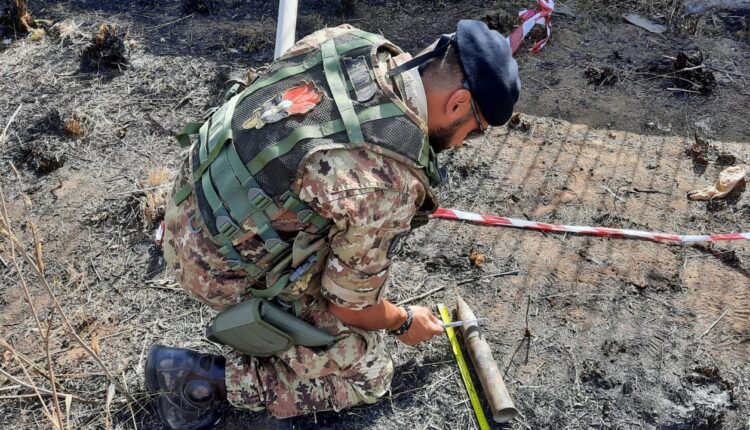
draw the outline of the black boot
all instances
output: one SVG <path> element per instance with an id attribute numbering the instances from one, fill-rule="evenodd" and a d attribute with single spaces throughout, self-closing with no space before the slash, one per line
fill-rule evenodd
<path id="1" fill-rule="evenodd" d="M 149 350 L 145 368 L 146 384 L 148 391 L 156 396 L 157 408 L 162 421 L 170 428 L 176 430 L 206 430 L 215 428 L 223 421 L 226 398 L 225 373 L 225 359 L 221 356 L 199 353 L 185 349 L 153 345 Z"/>

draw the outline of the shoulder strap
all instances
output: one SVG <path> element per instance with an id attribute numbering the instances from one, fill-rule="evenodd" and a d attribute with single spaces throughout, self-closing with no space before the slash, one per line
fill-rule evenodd
<path id="1" fill-rule="evenodd" d="M 342 74 L 340 57 L 337 52 L 335 40 L 332 39 L 322 44 L 321 49 L 323 60 L 325 76 L 334 100 L 346 130 L 350 143 L 364 143 L 364 139 L 358 118 L 354 109 L 353 104 L 346 89 L 346 85 Z"/>

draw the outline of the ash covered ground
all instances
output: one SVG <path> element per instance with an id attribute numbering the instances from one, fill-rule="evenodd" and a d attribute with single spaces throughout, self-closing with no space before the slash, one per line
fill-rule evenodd
<path id="1" fill-rule="evenodd" d="M 45 352 L 49 350 L 58 390 L 74 396 L 59 406 L 70 428 L 161 428 L 149 405 L 141 377 L 145 351 L 154 341 L 216 353 L 222 350 L 202 337 L 213 311 L 190 300 L 172 281 L 151 238 L 181 154 L 172 136 L 186 123 L 220 101 L 225 82 L 271 60 L 276 2 L 264 1 L 31 1 L 29 11 L 44 32 L 22 35 L 5 24 L 0 47 L 0 132 L 8 125 L 7 139 L 0 147 L 2 189 L 10 226 L 29 255 L 41 255 L 44 274 L 61 307 L 59 312 L 28 264 L 19 262 L 40 327 L 36 324 L 9 253 L 8 229 L 0 230 L 0 322 L 2 329 L 0 368 L 18 380 L 0 382 L 0 428 L 51 428 L 42 407 L 23 370 L 40 390 L 51 390 Z M 484 329 L 521 415 L 509 428 L 750 429 L 750 245 L 739 242 L 710 245 L 678 246 L 501 229 L 437 220 L 412 234 L 392 270 L 391 300 L 401 301 L 444 286 L 417 304 L 452 303 L 460 293 L 480 316 L 488 317 Z M 746 107 L 750 99 L 747 88 L 749 12 L 724 1 L 720 8 L 684 16 L 681 1 L 626 1 L 610 7 L 588 0 L 570 1 L 554 20 L 553 40 L 538 55 L 518 54 L 524 88 L 515 121 L 442 157 L 452 176 L 439 193 L 444 207 L 551 222 L 686 233 L 750 231 L 750 196 L 743 186 L 721 201 L 689 202 L 685 193 L 712 183 L 722 168 L 750 161 Z M 475 428 L 474 418 L 446 339 L 436 339 L 414 349 L 390 342 L 397 369 L 391 392 L 380 404 L 286 420 L 281 428 L 446 429 Z M 464 18 L 482 19 L 505 33 L 514 26 L 516 11 L 534 4 L 524 1 L 487 2 L 326 0 L 300 6 L 298 35 L 345 22 L 383 35 L 413 53 Z M 130 402 L 120 389 L 107 401 L 110 383 L 105 372 L 70 335 L 62 316 L 131 396 Z M 274 427 L 259 414 L 233 413 L 225 428 Z M 621 20 L 622 13 L 637 13 L 669 28 L 655 35 Z M 51 412 L 55 408 L 51 396 L 40 392 Z"/>

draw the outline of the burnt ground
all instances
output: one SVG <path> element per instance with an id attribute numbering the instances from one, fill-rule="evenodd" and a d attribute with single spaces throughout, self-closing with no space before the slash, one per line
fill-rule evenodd
<path id="1" fill-rule="evenodd" d="M 39 235 L 44 272 L 68 321 L 135 400 L 128 405 L 120 390 L 107 402 L 107 376 L 66 331 L 59 313 L 50 312 L 52 302 L 24 264 L 31 301 L 45 333 L 50 322 L 49 349 L 60 391 L 78 396 L 60 407 L 71 428 L 160 428 L 147 403 L 142 380 L 144 352 L 153 341 L 219 353 L 202 335 L 212 311 L 193 302 L 172 283 L 151 240 L 160 205 L 181 154 L 172 137 L 181 126 L 218 102 L 224 81 L 271 60 L 276 1 L 99 1 L 31 2 L 32 16 L 57 22 L 42 39 L 5 32 L 0 43 L 0 133 L 21 105 L 0 148 L 2 188 L 12 228 L 33 255 L 32 229 Z M 485 330 L 521 415 L 511 428 L 750 429 L 750 364 L 750 246 L 739 242 L 686 247 L 527 232 L 436 221 L 412 235 L 394 267 L 390 298 L 399 302 L 440 286 L 446 286 L 418 303 L 451 305 L 458 293 L 487 321 Z M 443 206 L 550 222 L 690 233 L 750 231 L 750 198 L 743 187 L 719 202 L 688 202 L 685 193 L 710 183 L 725 165 L 750 162 L 747 135 L 748 10 L 714 10 L 682 17 L 678 2 L 622 2 L 606 8 L 597 2 L 579 0 L 565 3 L 574 16 L 556 15 L 552 42 L 538 55 L 519 54 L 524 90 L 517 110 L 523 113 L 517 126 L 496 128 L 490 135 L 444 157 L 452 178 L 440 192 Z M 397 370 L 390 395 L 377 405 L 289 420 L 282 425 L 289 428 L 476 428 L 447 340 L 437 339 L 413 349 L 390 342 Z M 325 0 L 300 9 L 299 34 L 344 22 L 382 33 L 406 50 L 415 51 L 462 18 L 482 18 L 503 31 L 512 27 L 514 13 L 532 2 L 405 2 Z M 0 368 L 27 384 L 20 362 L 30 371 L 35 385 L 48 390 L 44 338 L 33 319 L 9 255 L 7 234 L 0 232 L 0 321 L 3 339 L 15 352 L 3 346 Z M 0 384 L 0 428 L 50 428 L 39 401 L 16 381 Z M 619 19 L 626 12 L 638 12 L 669 26 L 661 36 L 648 33 Z M 227 429 L 266 425 L 259 414 L 232 414 Z M 480 269 L 468 257 L 478 252 L 486 258 Z M 697 134 L 703 156 L 691 153 Z M 517 276 L 492 277 L 517 268 Z"/>

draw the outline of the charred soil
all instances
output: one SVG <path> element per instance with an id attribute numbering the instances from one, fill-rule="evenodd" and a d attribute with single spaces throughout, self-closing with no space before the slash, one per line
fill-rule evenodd
<path id="1" fill-rule="evenodd" d="M 170 278 L 153 237 L 182 154 L 172 137 L 186 123 L 218 103 L 226 80 L 243 78 L 272 59 L 277 1 L 258 0 L 30 1 L 20 22 L 17 9 L 5 11 L 0 27 L 0 134 L 8 124 L 6 141 L 0 141 L 0 181 L 11 226 L 0 226 L 0 368 L 17 379 L 0 378 L 0 428 L 52 428 L 23 368 L 55 415 L 46 351 L 50 353 L 63 419 L 73 428 L 162 428 L 149 405 L 143 381 L 144 353 L 155 342 L 220 353 L 221 348 L 202 337 L 214 312 L 188 298 Z M 509 428 L 750 429 L 750 245 L 742 242 L 680 246 L 512 230 L 435 220 L 412 234 L 393 266 L 389 297 L 396 302 L 445 286 L 416 304 L 452 303 L 460 293 L 479 316 L 488 318 L 483 328 L 521 415 Z M 747 10 L 714 9 L 687 15 L 678 1 L 625 1 L 605 8 L 599 1 L 570 0 L 554 18 L 553 40 L 537 55 L 518 53 L 524 89 L 513 121 L 443 157 L 451 178 L 439 191 L 442 206 L 547 222 L 701 234 L 750 230 L 750 195 L 744 187 L 719 202 L 691 202 L 685 194 L 710 184 L 726 166 L 750 162 L 747 74 L 750 64 Z M 269 427 L 307 429 L 474 428 L 472 413 L 447 341 L 441 338 L 412 349 L 389 340 L 396 370 L 391 392 L 378 404 L 271 423 L 258 414 L 232 411 L 225 428 Z M 464 18 L 482 19 L 505 33 L 515 26 L 516 13 L 534 2 L 327 0 L 300 4 L 299 35 L 344 22 L 384 35 L 413 54 Z M 54 302 L 33 275 L 33 267 L 18 260 L 30 293 L 25 296 L 10 255 L 9 229 L 42 269 L 63 312 L 53 311 Z M 637 13 L 668 28 L 655 35 L 622 20 L 622 13 Z M 86 344 L 78 344 L 65 327 L 63 315 Z M 31 303 L 41 324 L 32 319 Z M 106 371 L 88 352 L 100 357 Z"/>

